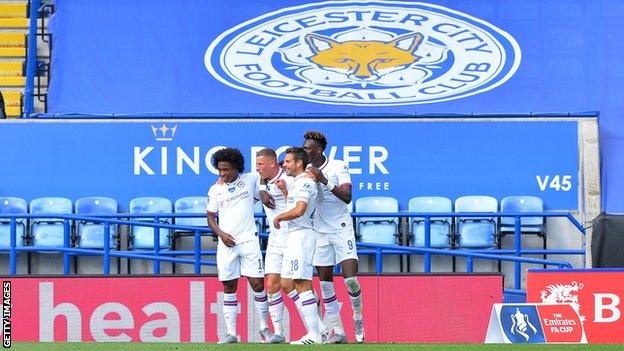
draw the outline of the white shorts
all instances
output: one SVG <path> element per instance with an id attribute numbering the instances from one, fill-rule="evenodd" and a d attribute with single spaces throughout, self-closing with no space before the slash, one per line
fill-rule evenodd
<path id="1" fill-rule="evenodd" d="M 284 254 L 286 250 L 286 247 L 273 246 L 269 245 L 267 248 L 265 258 L 265 274 L 282 274 L 282 268 L 286 265 L 284 259 Z"/>
<path id="2" fill-rule="evenodd" d="M 219 281 L 227 281 L 237 279 L 242 275 L 247 277 L 260 278 L 264 277 L 264 270 L 262 256 L 258 240 L 252 240 L 237 245 L 233 247 L 228 247 L 222 244 L 218 244 L 216 257 L 218 274 Z"/>
<path id="3" fill-rule="evenodd" d="M 316 234 L 312 229 L 295 230 L 288 233 L 287 246 L 284 256 L 284 263 L 282 267 L 281 278 L 304 280 L 312 280 L 313 274 L 313 263 L 312 265 L 316 243 Z"/>
<path id="4" fill-rule="evenodd" d="M 331 233 L 323 233 L 317 232 L 317 239 L 315 253 L 313 261 L 313 265 L 318 267 L 327 266 L 333 266 L 336 264 L 348 259 L 353 259 L 358 260 L 355 237 L 352 226 L 348 226 L 342 230 Z"/>

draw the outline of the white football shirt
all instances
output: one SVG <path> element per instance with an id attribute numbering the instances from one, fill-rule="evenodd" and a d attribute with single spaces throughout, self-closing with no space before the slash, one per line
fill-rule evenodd
<path id="1" fill-rule="evenodd" d="M 267 181 L 266 185 L 268 193 L 272 196 L 275 201 L 275 208 L 273 209 L 264 206 L 265 213 L 270 227 L 269 244 L 270 245 L 285 247 L 286 245 L 286 234 L 288 230 L 288 222 L 284 222 L 280 223 L 281 227 L 280 229 L 276 229 L 273 224 L 273 221 L 276 216 L 280 214 L 288 211 L 287 199 L 277 185 L 276 182 L 279 179 L 284 180 L 288 194 L 292 191 L 294 181 L 293 177 L 286 175 L 286 173 L 281 167 L 278 173 L 273 179 Z"/>
<path id="2" fill-rule="evenodd" d="M 318 181 L 318 191 L 316 212 L 314 214 L 314 227 L 315 231 L 323 233 L 331 233 L 343 229 L 348 226 L 352 226 L 352 220 L 349 211 L 349 205 L 338 198 L 323 184 Z M 327 180 L 338 186 L 345 184 L 351 184 L 351 180 L 349 172 L 345 162 L 327 158 L 324 164 L 319 168 Z"/>
<path id="3" fill-rule="evenodd" d="M 314 180 L 305 176 L 304 173 L 300 173 L 294 180 L 292 191 L 289 191 L 287 201 L 289 210 L 296 206 L 297 202 L 302 201 L 307 203 L 306 212 L 301 216 L 288 222 L 288 231 L 290 232 L 302 229 L 313 229 L 312 219 L 312 215 L 315 210 L 316 204 L 317 188 Z"/>
<path id="4" fill-rule="evenodd" d="M 250 173 L 239 174 L 238 178 L 231 183 L 215 184 L 210 187 L 208 194 L 207 211 L 218 214 L 218 218 L 219 228 L 225 232 L 233 236 L 236 244 L 242 243 L 253 240 L 257 240 L 253 206 L 255 202 L 259 197 L 258 186 L 257 187 L 259 174 L 255 172 Z"/>

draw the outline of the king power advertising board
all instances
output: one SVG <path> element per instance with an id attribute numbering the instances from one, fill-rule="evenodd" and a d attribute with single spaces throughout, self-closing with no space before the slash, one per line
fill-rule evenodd
<path id="1" fill-rule="evenodd" d="M 245 158 L 245 171 L 255 171 L 255 153 L 265 147 L 275 148 L 281 160 L 286 147 L 303 144 L 303 134 L 308 130 L 319 130 L 326 134 L 329 143 L 325 151 L 326 157 L 343 159 L 349 168 L 355 199 L 365 196 L 391 196 L 399 200 L 400 210 L 406 210 L 409 199 L 418 196 L 446 196 L 453 200 L 463 195 L 489 195 L 499 199 L 513 195 L 534 195 L 543 199 L 547 210 L 570 210 L 578 208 L 578 124 L 574 121 L 543 120 L 531 122 L 490 121 L 474 122 L 412 122 L 408 121 L 366 122 L 325 122 L 259 121 L 255 122 L 157 121 L 112 122 L 100 121 L 78 122 L 4 123 L 0 129 L 0 163 L 11 167 L 3 167 L 0 195 L 21 197 L 29 201 L 38 197 L 60 196 L 74 200 L 88 196 L 107 196 L 118 200 L 121 210 L 127 210 L 131 198 L 146 196 L 160 196 L 174 200 L 186 196 L 203 196 L 217 178 L 217 171 L 211 161 L 212 154 L 223 146 L 239 147 Z"/>

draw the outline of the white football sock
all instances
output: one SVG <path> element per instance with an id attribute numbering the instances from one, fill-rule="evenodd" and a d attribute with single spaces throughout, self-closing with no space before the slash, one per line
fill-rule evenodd
<path id="1" fill-rule="evenodd" d="M 315 335 L 320 335 L 318 324 L 318 314 L 316 310 L 316 301 L 312 292 L 312 290 L 308 290 L 299 294 L 299 299 L 301 300 L 300 309 L 302 315 L 304 320 L 307 327 L 308 333 Z"/>
<path id="2" fill-rule="evenodd" d="M 320 281 L 321 288 L 324 306 L 325 308 L 325 315 L 326 321 L 330 322 L 330 326 L 334 328 L 335 333 L 343 335 L 345 334 L 344 327 L 341 319 L 340 312 L 340 306 L 335 293 L 334 288 L 333 282 L 327 281 Z"/>
<path id="3" fill-rule="evenodd" d="M 268 299 L 265 290 L 264 290 L 260 292 L 253 292 L 254 298 L 254 304 L 257 316 L 258 316 L 260 325 L 260 331 L 268 327 L 267 323 L 268 311 Z"/>
<path id="4" fill-rule="evenodd" d="M 273 294 L 268 294 L 268 307 L 272 322 L 275 335 L 283 335 L 282 321 L 284 309 L 284 305 L 282 297 L 281 290 Z"/>
<path id="5" fill-rule="evenodd" d="M 237 337 L 236 328 L 236 319 L 238 312 L 238 306 L 237 297 L 236 293 L 229 294 L 224 292 L 223 297 L 223 313 L 226 325 L 226 333 Z"/>

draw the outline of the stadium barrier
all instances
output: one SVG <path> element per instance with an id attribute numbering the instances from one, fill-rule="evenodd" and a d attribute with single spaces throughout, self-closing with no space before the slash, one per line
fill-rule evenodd
<path id="1" fill-rule="evenodd" d="M 92 277 L 12 277 L 3 279 L 10 282 L 12 305 L 11 323 L 13 341 L 68 342 L 90 341 L 175 342 L 215 342 L 225 335 L 225 324 L 222 314 L 223 294 L 216 276 L 134 276 Z M 501 274 L 464 274 L 408 275 L 363 275 L 359 279 L 363 292 L 363 313 L 365 318 L 367 342 L 482 343 L 486 332 L 491 306 L 502 301 L 503 278 Z M 253 305 L 253 294 L 241 284 L 237 294 L 239 306 L 237 331 L 243 341 L 259 342 L 258 324 Z M 304 334 L 304 327 L 291 299 L 284 299 L 286 306 L 284 322 L 285 336 L 291 340 Z M 343 289 L 336 289 L 337 298 L 344 303 L 341 312 L 348 338 L 352 343 L 354 332 L 348 293 Z M 336 276 L 336 285 L 343 285 L 342 279 Z"/>
<path id="2" fill-rule="evenodd" d="M 30 0 L 29 7 L 29 22 L 28 41 L 26 63 L 26 77 L 24 95 L 24 116 L 29 116 L 34 113 L 35 109 L 34 108 L 34 83 L 37 61 L 37 20 L 39 17 L 39 11 L 41 4 L 41 0 Z"/>
<path id="3" fill-rule="evenodd" d="M 8 248 L 0 248 L 0 252 L 9 252 L 9 275 L 16 275 L 17 257 L 18 252 L 61 252 L 63 256 L 63 274 L 70 275 L 70 256 L 102 256 L 102 274 L 110 275 L 110 257 L 149 260 L 153 261 L 153 274 L 160 274 L 160 262 L 167 262 L 194 265 L 194 274 L 200 274 L 202 265 L 215 265 L 215 261 L 204 261 L 201 257 L 216 254 L 216 250 L 201 250 L 201 235 L 212 232 L 206 227 L 184 226 L 162 223 L 160 219 L 179 217 L 203 217 L 205 214 L 156 213 L 154 214 L 123 214 L 88 216 L 68 214 L 4 214 L 0 217 L 10 220 L 10 244 Z M 425 273 L 431 273 L 431 255 L 441 255 L 467 258 L 467 272 L 472 272 L 474 259 L 514 262 L 514 289 L 506 289 L 506 292 L 524 295 L 521 285 L 522 263 L 546 265 L 569 269 L 573 268 L 569 262 L 521 257 L 527 254 L 548 254 L 585 255 L 585 249 L 522 249 L 520 226 L 522 217 L 566 217 L 582 234 L 586 233 L 583 227 L 570 213 L 464 213 L 460 212 L 444 213 L 417 213 L 413 212 L 379 213 L 360 212 L 351 214 L 355 217 L 425 217 L 425 248 L 357 242 L 359 255 L 375 255 L 376 274 L 383 271 L 383 255 L 418 254 L 424 255 Z M 471 250 L 466 249 L 456 250 L 430 248 L 431 217 L 485 217 L 515 217 L 515 246 L 513 250 L 505 249 Z M 64 222 L 63 247 L 18 246 L 16 235 L 17 218 L 58 218 Z M 113 249 L 110 240 L 110 225 L 142 226 L 154 228 L 154 250 L 123 251 Z M 71 221 L 85 221 L 104 224 L 104 246 L 102 250 L 72 247 L 71 242 Z M 194 233 L 194 250 L 161 250 L 159 237 L 161 229 L 179 230 Z M 174 257 L 192 255 L 193 259 Z M 154 222 L 138 221 L 147 217 Z M 264 217 L 264 214 L 256 214 L 257 217 Z"/>
<path id="4" fill-rule="evenodd" d="M 451 212 L 420 213 L 412 212 L 388 213 L 379 213 L 360 212 L 351 214 L 355 217 L 387 217 L 398 216 L 410 218 L 415 217 L 423 217 L 425 222 L 425 246 L 421 248 L 399 246 L 395 247 L 385 245 L 386 250 L 395 250 L 393 254 L 408 253 L 414 253 L 423 254 L 425 263 L 424 268 L 426 273 L 431 272 L 431 254 L 467 257 L 467 271 L 472 272 L 474 258 L 478 258 L 505 261 L 511 261 L 515 263 L 514 272 L 514 290 L 520 290 L 521 284 L 522 263 L 532 263 L 558 266 L 558 268 L 573 268 L 568 262 L 523 258 L 522 255 L 533 254 L 585 255 L 585 245 L 580 249 L 522 249 L 521 217 L 560 217 L 565 218 L 573 224 L 584 237 L 586 229 L 569 213 L 529 212 L 518 213 L 508 212 L 504 213 L 496 212 L 483 213 Z M 502 249 L 472 250 L 467 249 L 457 250 L 431 249 L 431 217 L 435 218 L 446 217 L 467 217 L 471 218 L 494 217 L 514 217 L 514 249 Z M 357 247 L 374 247 L 376 256 L 376 271 L 381 273 L 383 251 L 384 245 L 359 243 Z M 507 254 L 513 254 L 513 257 L 503 256 Z M 358 253 L 371 253 L 364 251 L 358 251 Z"/>

